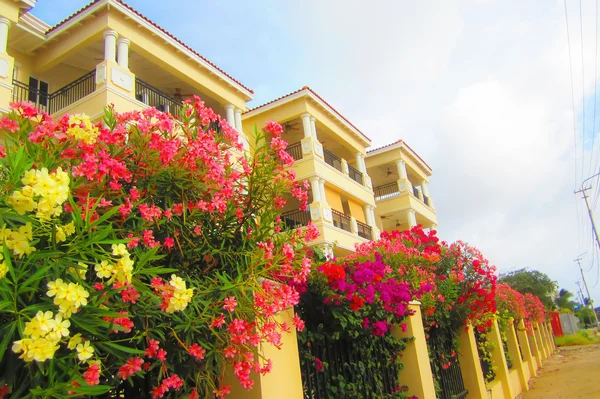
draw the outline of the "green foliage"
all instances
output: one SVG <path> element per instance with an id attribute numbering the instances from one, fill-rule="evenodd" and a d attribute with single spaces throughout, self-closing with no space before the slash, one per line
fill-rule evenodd
<path id="1" fill-rule="evenodd" d="M 522 293 L 522 294 L 529 293 L 539 297 L 542 302 L 547 309 L 554 309 L 554 303 L 551 298 L 556 288 L 556 282 L 550 279 L 546 274 L 536 270 L 524 268 L 510 272 L 501 274 L 498 281 L 509 285 L 514 289 Z"/>
<path id="2" fill-rule="evenodd" d="M 600 334 L 592 329 L 591 331 L 585 330 L 580 330 L 577 334 L 573 334 L 565 335 L 561 337 L 555 337 L 555 341 L 558 346 L 564 346 L 587 345 L 600 343 Z"/>
<path id="3" fill-rule="evenodd" d="M 575 306 L 579 305 L 576 301 L 571 300 L 571 298 L 575 295 L 569 291 L 565 289 L 561 289 L 559 293 L 559 295 L 555 300 L 556 306 L 560 309 L 568 309 L 572 311 L 574 310 Z"/>
<path id="4" fill-rule="evenodd" d="M 595 313 L 592 309 L 586 308 L 581 308 L 581 309 L 575 312 L 575 314 L 578 318 L 581 324 L 582 325 L 588 327 L 594 327 L 595 322 L 596 324 L 595 317 Z"/>

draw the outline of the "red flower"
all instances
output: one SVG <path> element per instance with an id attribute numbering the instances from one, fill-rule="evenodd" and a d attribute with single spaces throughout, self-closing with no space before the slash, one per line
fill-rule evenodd
<path id="1" fill-rule="evenodd" d="M 323 371 L 324 367 L 324 366 L 322 362 L 319 358 L 315 358 L 315 366 L 317 371 L 319 372 Z"/>
<path id="2" fill-rule="evenodd" d="M 195 343 L 188 347 L 188 351 L 192 357 L 193 356 L 197 361 L 203 360 L 205 356 L 206 350 L 202 348 L 196 343 Z"/>
<path id="3" fill-rule="evenodd" d="M 330 263 L 326 263 L 322 265 L 321 270 L 328 280 L 330 284 L 335 281 L 345 279 L 346 275 L 345 271 L 343 267 L 339 265 Z"/>

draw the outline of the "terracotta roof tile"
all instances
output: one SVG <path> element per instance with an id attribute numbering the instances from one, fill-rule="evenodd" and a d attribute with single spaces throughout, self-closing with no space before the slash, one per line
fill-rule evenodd
<path id="1" fill-rule="evenodd" d="M 431 170 L 433 169 L 404 141 L 400 139 L 396 141 L 380 147 L 368 150 L 367 153 L 371 153 L 394 145 L 401 144 L 411 151 L 415 156 L 418 160 L 420 160 L 425 166 Z"/>
<path id="2" fill-rule="evenodd" d="M 285 95 L 272 100 L 268 102 L 251 109 L 244 113 L 248 113 L 264 107 L 276 102 L 294 95 L 301 92 L 305 90 L 311 93 L 327 106 L 333 110 L 337 115 L 349 125 L 357 131 L 364 139 L 370 143 L 371 139 L 367 136 L 338 111 L 326 101 L 312 89 L 308 86 L 304 86 L 300 89 Z"/>
<path id="3" fill-rule="evenodd" d="M 251 93 L 255 92 L 237 80 L 200 54 L 169 32 L 121 0 L 112 0 L 120 4 L 158 29 L 180 44 L 210 65 L 239 85 Z M 105 0 L 95 0 L 88 4 L 46 31 L 46 35 L 57 29 L 79 15 L 100 2 Z"/>

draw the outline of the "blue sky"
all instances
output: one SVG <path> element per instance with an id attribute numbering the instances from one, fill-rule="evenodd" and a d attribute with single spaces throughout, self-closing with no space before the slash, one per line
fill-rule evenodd
<path id="1" fill-rule="evenodd" d="M 158 23 L 257 93 L 251 107 L 309 85 L 371 138 L 375 147 L 403 138 L 435 169 L 429 186 L 439 218 L 441 238 L 451 241 L 460 238 L 478 247 L 502 271 L 529 266 L 544 272 L 574 293 L 578 270 L 572 260 L 588 249 L 583 264 L 591 269 L 587 277 L 593 287 L 600 269 L 591 246 L 591 230 L 581 202 L 572 192 L 587 175 L 589 159 L 600 157 L 600 139 L 591 149 L 591 122 L 594 87 L 594 4 L 583 4 L 583 37 L 579 36 L 579 1 L 568 0 L 576 116 L 581 123 L 583 91 L 585 99 L 587 144 L 581 160 L 582 131 L 578 123 L 577 150 L 574 145 L 570 77 L 563 1 L 508 0 L 500 1 L 478 0 L 423 2 L 386 0 L 371 2 L 358 0 L 251 1 L 183 1 L 176 2 L 131 0 L 127 3 Z M 52 25 L 87 3 L 80 0 L 40 1 L 32 13 Z M 590 289 L 600 305 L 600 283 Z M 581 73 L 583 49 L 585 76 Z"/>

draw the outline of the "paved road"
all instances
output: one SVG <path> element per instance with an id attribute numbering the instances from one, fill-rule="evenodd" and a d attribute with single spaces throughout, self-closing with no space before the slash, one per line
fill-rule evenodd
<path id="1" fill-rule="evenodd" d="M 546 361 L 537 378 L 533 379 L 531 383 L 531 390 L 523 395 L 523 399 L 573 399 L 577 398 L 600 399 L 600 343 L 595 345 L 579 346 L 560 348 L 559 352 Z"/>

